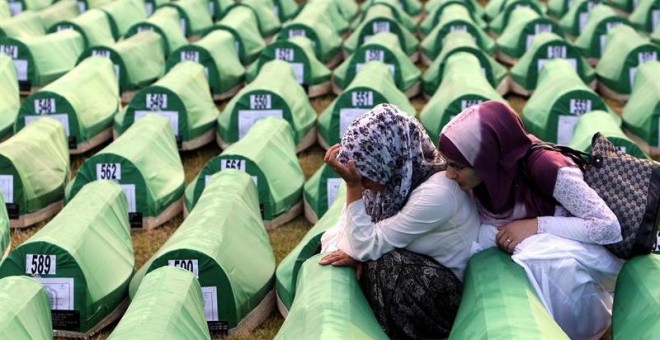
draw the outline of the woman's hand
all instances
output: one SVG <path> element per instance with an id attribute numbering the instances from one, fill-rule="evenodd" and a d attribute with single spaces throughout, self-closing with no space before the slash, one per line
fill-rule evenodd
<path id="1" fill-rule="evenodd" d="M 343 251 L 339 250 L 334 252 L 330 253 L 322 258 L 319 264 L 323 265 L 342 266 L 350 266 L 355 268 L 356 272 L 356 276 L 359 281 L 361 275 L 362 269 L 362 263 L 354 259 Z"/>
<path id="2" fill-rule="evenodd" d="M 362 176 L 356 168 L 354 160 L 349 160 L 348 164 L 344 165 L 337 159 L 337 155 L 340 150 L 340 144 L 334 144 L 326 153 L 324 159 L 325 163 L 329 166 L 346 182 L 348 187 L 355 186 L 362 186 Z"/>
<path id="3" fill-rule="evenodd" d="M 496 236 L 496 241 L 500 248 L 504 250 L 508 253 L 512 254 L 515 249 L 515 247 L 528 237 L 537 233 L 538 227 L 538 223 L 536 218 L 532 219 L 528 219 L 515 221 L 508 224 L 501 228 Z"/>

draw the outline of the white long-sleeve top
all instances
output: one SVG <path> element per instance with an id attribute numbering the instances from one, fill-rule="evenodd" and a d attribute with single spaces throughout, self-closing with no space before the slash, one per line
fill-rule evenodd
<path id="1" fill-rule="evenodd" d="M 461 280 L 470 255 L 471 244 L 476 241 L 480 220 L 475 204 L 468 193 L 460 189 L 456 182 L 447 178 L 444 171 L 433 175 L 412 191 L 407 202 L 400 212 L 389 218 L 373 223 L 365 208 L 364 201 L 360 199 L 345 207 L 337 224 L 322 236 L 322 252 L 326 253 L 340 249 L 358 261 L 376 260 L 386 253 L 398 248 L 404 248 L 410 251 L 432 257 L 440 264 L 450 269 Z"/>

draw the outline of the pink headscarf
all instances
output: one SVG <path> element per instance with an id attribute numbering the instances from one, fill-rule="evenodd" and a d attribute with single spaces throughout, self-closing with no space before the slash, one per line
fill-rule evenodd
<path id="1" fill-rule="evenodd" d="M 562 167 L 574 165 L 569 159 L 558 153 L 542 150 L 532 152 L 527 162 L 527 176 L 523 171 L 523 161 L 533 143 L 540 141 L 537 137 L 527 134 L 518 115 L 508 105 L 495 101 L 489 101 L 468 108 L 444 127 L 439 139 L 439 149 L 444 156 L 458 163 L 474 168 L 481 178 L 483 182 L 472 191 L 479 206 L 483 222 L 499 226 L 515 220 L 540 216 L 553 215 L 556 203 L 552 196 L 558 171 Z"/>

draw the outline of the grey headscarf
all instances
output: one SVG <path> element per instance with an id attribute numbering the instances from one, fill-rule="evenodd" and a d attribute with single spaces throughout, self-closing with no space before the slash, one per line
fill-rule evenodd
<path id="1" fill-rule="evenodd" d="M 366 189 L 363 194 L 366 210 L 374 223 L 392 216 L 399 212 L 407 200 L 412 190 L 434 173 L 444 168 L 444 162 L 429 136 L 418 121 L 391 104 L 382 104 L 356 118 L 346 131 L 341 140 L 341 150 L 337 157 L 339 161 L 345 164 L 350 160 L 354 160 L 357 169 L 363 177 L 386 186 L 383 192 L 376 192 Z"/>

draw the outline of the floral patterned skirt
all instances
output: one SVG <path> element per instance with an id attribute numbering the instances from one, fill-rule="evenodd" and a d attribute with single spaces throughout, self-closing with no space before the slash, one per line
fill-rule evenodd
<path id="1" fill-rule="evenodd" d="M 462 284 L 450 270 L 429 257 L 401 249 L 398 249 L 384 255 L 380 259 L 364 263 L 361 284 L 362 289 L 380 325 L 391 338 L 398 339 L 443 339 L 448 337 L 460 304 L 462 289 Z"/>

